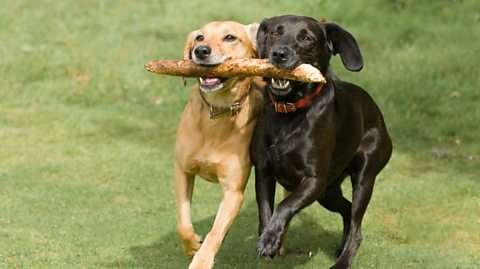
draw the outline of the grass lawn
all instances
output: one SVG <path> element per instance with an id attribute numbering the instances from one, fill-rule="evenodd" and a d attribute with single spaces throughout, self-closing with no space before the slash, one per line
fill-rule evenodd
<path id="1" fill-rule="evenodd" d="M 182 56 L 183 42 L 189 32 L 212 20 L 235 20 L 246 24 L 279 14 L 299 14 L 336 21 L 355 35 L 364 54 L 365 68 L 360 74 L 343 71 L 339 59 L 334 59 L 334 66 L 340 76 L 367 89 L 381 107 L 394 142 L 394 154 L 389 164 L 377 179 L 376 188 L 363 225 L 364 240 L 354 263 L 355 268 L 480 268 L 480 78 L 478 69 L 480 46 L 480 3 L 476 0 L 423 1 L 403 0 L 342 1 L 326 0 L 282 1 L 253 0 L 207 1 L 190 0 L 160 1 L 72 1 L 16 1 L 0 0 L 0 268 L 187 268 L 189 260 L 182 255 L 176 233 L 176 217 L 173 184 L 173 148 L 177 123 L 193 82 L 184 88 L 181 79 L 150 74 L 143 69 L 144 62 L 156 59 L 178 59 Z M 327 268 L 334 263 L 334 252 L 341 235 L 341 218 L 315 205 L 301 212 L 293 221 L 287 240 L 288 255 L 270 260 L 268 268 Z M 241 212 L 217 256 L 216 268 L 263 268 L 263 263 L 255 254 L 257 218 L 252 175 Z M 219 186 L 198 179 L 194 194 L 193 217 L 197 231 L 205 236 L 213 221 L 220 198 Z M 349 193 L 350 187 L 347 180 L 344 189 Z"/>

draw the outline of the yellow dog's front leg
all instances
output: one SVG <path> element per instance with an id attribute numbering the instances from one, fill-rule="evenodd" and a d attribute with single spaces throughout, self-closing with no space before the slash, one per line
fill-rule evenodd
<path id="1" fill-rule="evenodd" d="M 215 256 L 218 251 L 223 240 L 228 230 L 232 224 L 239 211 L 243 201 L 243 189 L 234 191 L 224 189 L 223 197 L 214 222 L 212 229 L 207 235 L 202 245 L 194 257 L 188 269 L 209 269 L 213 268 Z"/>
<path id="2" fill-rule="evenodd" d="M 184 252 L 188 257 L 192 258 L 200 247 L 201 243 L 200 238 L 194 231 L 193 225 L 191 221 L 191 203 L 194 184 L 194 175 L 187 174 L 182 170 L 178 164 L 176 164 L 175 171 L 175 187 L 177 203 L 178 224 L 177 228 L 177 232 L 182 243 L 182 247 Z"/>

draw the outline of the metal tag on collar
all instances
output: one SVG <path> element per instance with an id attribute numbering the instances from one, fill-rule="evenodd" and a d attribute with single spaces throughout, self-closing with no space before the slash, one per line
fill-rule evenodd
<path id="1" fill-rule="evenodd" d="M 242 106 L 240 102 L 241 101 L 238 101 L 234 103 L 230 106 L 230 112 L 231 116 L 232 116 L 239 112 Z"/>
<path id="2" fill-rule="evenodd" d="M 287 106 L 291 106 L 292 110 L 289 112 L 295 112 L 296 110 L 295 104 L 294 103 L 290 103 L 288 102 L 284 104 Z"/>

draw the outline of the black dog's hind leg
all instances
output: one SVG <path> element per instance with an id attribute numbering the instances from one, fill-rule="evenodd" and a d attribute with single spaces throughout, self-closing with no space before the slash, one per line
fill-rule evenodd
<path id="1" fill-rule="evenodd" d="M 373 191 L 374 182 L 376 176 L 382 169 L 388 161 L 391 153 L 391 144 L 387 143 L 389 140 L 385 139 L 383 145 L 374 147 L 363 146 L 364 150 L 359 150 L 354 157 L 351 166 L 351 179 L 353 192 L 352 201 L 352 209 L 351 228 L 346 241 L 343 251 L 335 264 L 330 268 L 350 268 L 353 259 L 362 240 L 361 227 L 362 221 Z"/>
<path id="2" fill-rule="evenodd" d="M 335 253 L 336 257 L 339 257 L 343 250 L 346 242 L 347 237 L 350 231 L 351 223 L 351 211 L 352 205 L 350 201 L 343 197 L 342 191 L 340 185 L 336 185 L 327 189 L 325 196 L 318 200 L 318 201 L 322 206 L 331 211 L 341 214 L 343 222 L 343 235 L 340 243 Z"/>

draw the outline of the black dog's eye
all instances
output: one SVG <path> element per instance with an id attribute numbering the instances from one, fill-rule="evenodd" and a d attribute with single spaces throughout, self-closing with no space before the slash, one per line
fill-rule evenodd
<path id="1" fill-rule="evenodd" d="M 238 39 L 236 38 L 238 37 L 228 34 L 230 35 L 227 35 L 224 37 L 224 41 L 231 42 L 232 42 Z"/>
<path id="2" fill-rule="evenodd" d="M 204 40 L 204 36 L 203 35 L 199 35 L 194 39 L 199 42 L 200 42 Z"/>
<path id="3" fill-rule="evenodd" d="M 301 41 L 308 42 L 313 42 L 314 40 L 311 36 L 305 35 L 306 36 L 302 36 L 300 39 Z"/>

